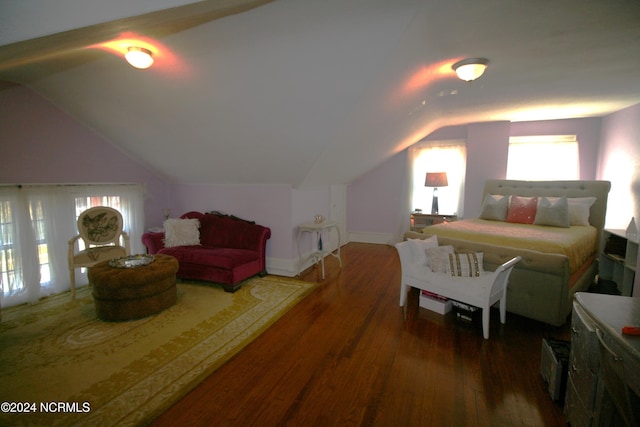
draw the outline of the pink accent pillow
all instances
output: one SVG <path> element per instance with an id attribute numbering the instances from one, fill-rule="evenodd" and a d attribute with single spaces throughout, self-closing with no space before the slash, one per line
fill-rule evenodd
<path id="1" fill-rule="evenodd" d="M 511 199 L 506 221 L 513 223 L 531 224 L 534 222 L 536 214 L 538 199 L 537 197 L 527 197 L 511 196 Z"/>

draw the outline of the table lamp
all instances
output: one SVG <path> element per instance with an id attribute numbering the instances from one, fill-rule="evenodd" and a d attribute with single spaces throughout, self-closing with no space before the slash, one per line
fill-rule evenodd
<path id="1" fill-rule="evenodd" d="M 447 176 L 446 172 L 426 172 L 425 187 L 432 187 L 434 188 L 433 192 L 432 211 L 431 213 L 435 215 L 439 213 L 438 201 L 437 188 L 442 187 L 448 186 Z"/>

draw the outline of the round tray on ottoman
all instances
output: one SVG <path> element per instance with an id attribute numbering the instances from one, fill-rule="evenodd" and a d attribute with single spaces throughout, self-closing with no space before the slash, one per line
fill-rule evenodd
<path id="1" fill-rule="evenodd" d="M 177 259 L 171 256 L 158 254 L 152 257 L 140 256 L 127 257 L 126 262 L 117 262 L 121 259 L 101 262 L 90 268 L 88 272 L 89 283 L 93 288 L 93 295 L 98 318 L 109 321 L 121 321 L 142 318 L 161 311 L 175 304 L 177 295 L 176 282 L 176 274 L 179 265 Z M 142 260 L 134 259 L 135 257 L 142 258 Z"/>

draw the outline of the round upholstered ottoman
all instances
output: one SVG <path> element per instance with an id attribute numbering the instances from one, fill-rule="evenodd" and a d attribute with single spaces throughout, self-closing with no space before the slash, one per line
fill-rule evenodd
<path id="1" fill-rule="evenodd" d="M 88 274 L 89 282 L 92 286 L 96 312 L 99 319 L 110 321 L 121 321 L 142 318 L 161 311 L 175 304 L 177 296 L 176 281 L 176 273 L 178 269 L 178 260 L 171 256 L 158 254 L 154 256 L 154 260 L 148 264 L 129 268 L 120 268 L 111 266 L 109 260 L 99 263 L 89 269 Z"/>

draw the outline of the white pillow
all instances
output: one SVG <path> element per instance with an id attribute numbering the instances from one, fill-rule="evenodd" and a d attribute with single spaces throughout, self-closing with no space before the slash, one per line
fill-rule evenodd
<path id="1" fill-rule="evenodd" d="M 445 245 L 427 249 L 426 254 L 429 264 L 428 264 L 433 272 L 443 273 L 447 273 L 448 255 L 454 253 L 454 249 L 452 245 Z"/>
<path id="2" fill-rule="evenodd" d="M 566 197 L 563 196 L 559 198 L 539 197 L 535 217 L 533 224 L 539 225 L 561 227 L 567 228 L 570 226 L 568 202 Z"/>
<path id="3" fill-rule="evenodd" d="M 435 235 L 425 239 L 408 239 L 412 255 L 412 262 L 415 264 L 424 265 L 428 265 L 425 250 L 429 248 L 437 247 L 438 245 L 437 235 Z"/>
<path id="4" fill-rule="evenodd" d="M 509 205 L 509 198 L 504 196 L 487 194 L 484 199 L 479 217 L 486 220 L 505 221 L 507 216 L 507 213 Z"/>
<path id="5" fill-rule="evenodd" d="M 586 197 L 582 198 L 568 198 L 569 212 L 569 217 L 570 225 L 580 225 L 585 226 L 590 225 L 589 223 L 590 207 L 595 203 L 596 199 L 595 197 Z"/>
<path id="6" fill-rule="evenodd" d="M 199 230 L 200 224 L 198 219 L 195 218 L 191 219 L 167 219 L 164 223 L 165 237 L 164 241 L 166 247 L 183 246 L 200 245 L 200 239 Z"/>
<path id="7" fill-rule="evenodd" d="M 590 225 L 589 221 L 590 209 L 597 199 L 594 197 L 584 197 L 582 198 L 567 198 L 569 215 L 569 220 L 570 226 L 586 226 Z M 546 197 L 552 203 L 559 199 L 559 197 Z"/>
<path id="8" fill-rule="evenodd" d="M 448 254 L 447 273 L 452 276 L 463 277 L 478 277 L 483 271 L 483 252 L 477 252 L 475 253 L 460 253 Z"/>

